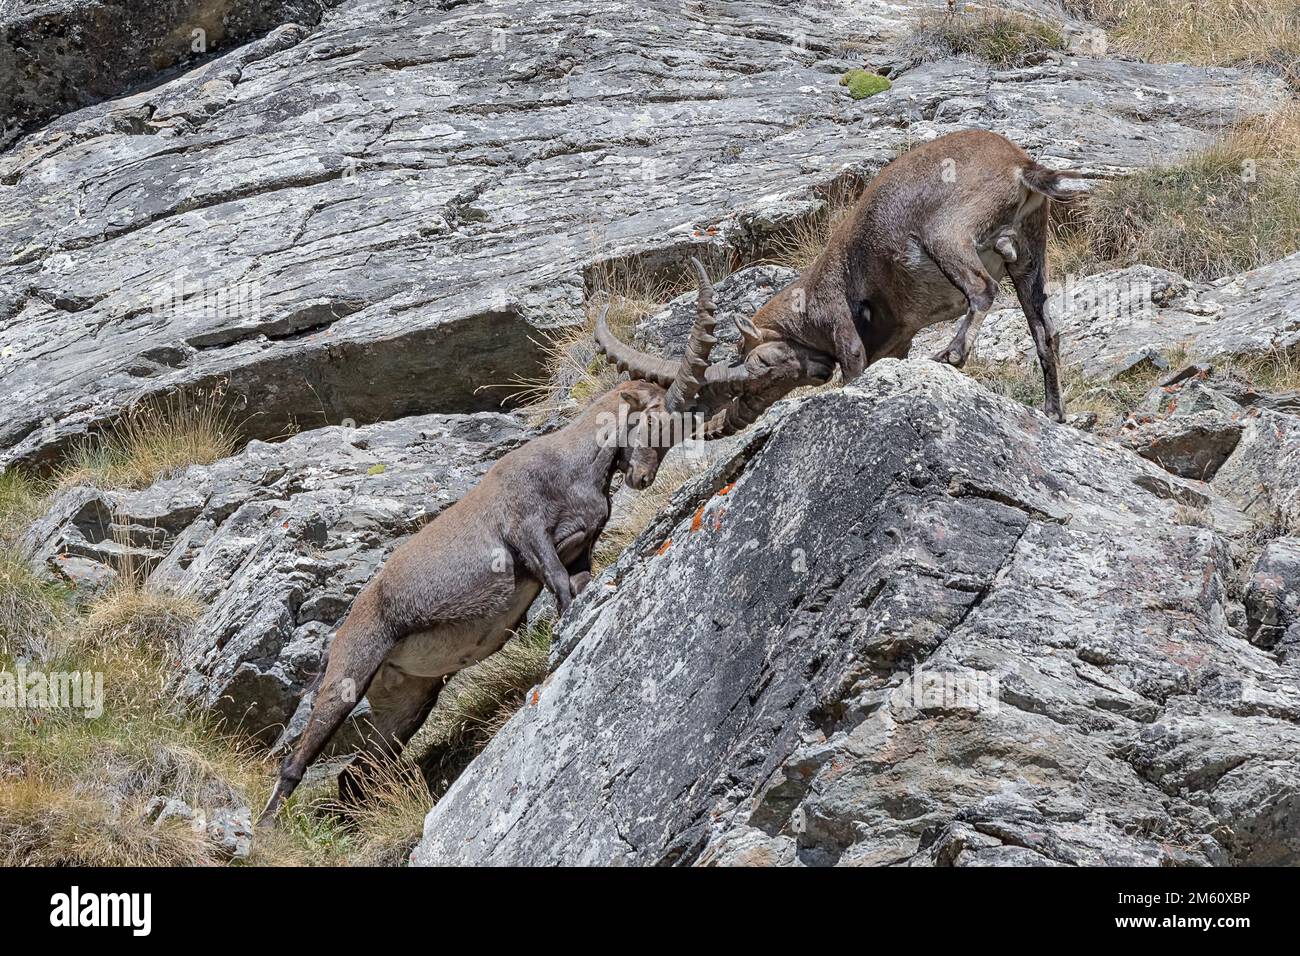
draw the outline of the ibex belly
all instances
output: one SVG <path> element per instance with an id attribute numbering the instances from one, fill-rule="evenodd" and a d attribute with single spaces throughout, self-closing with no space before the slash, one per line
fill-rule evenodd
<path id="1" fill-rule="evenodd" d="M 906 258 L 907 308 L 898 309 L 898 314 L 908 334 L 913 335 L 932 324 L 955 319 L 965 314 L 968 308 L 968 301 L 963 291 L 953 284 L 929 255 L 917 246 Z M 991 247 L 978 250 L 980 260 L 993 279 L 1000 281 L 1006 276 L 1006 264 L 1000 253 Z"/>
<path id="2" fill-rule="evenodd" d="M 434 677 L 452 674 L 484 659 L 501 648 L 521 622 L 540 591 L 540 585 L 530 582 L 517 588 L 498 612 L 471 620 L 441 623 L 403 637 L 386 656 L 385 662 L 412 676 Z"/>

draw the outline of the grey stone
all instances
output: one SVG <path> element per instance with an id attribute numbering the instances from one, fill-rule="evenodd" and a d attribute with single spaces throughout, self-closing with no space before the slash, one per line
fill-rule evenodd
<path id="1" fill-rule="evenodd" d="M 1105 440 L 1057 425 L 938 363 L 884 361 L 847 387 L 778 404 L 746 435 L 736 453 L 687 486 L 617 563 L 581 597 L 557 632 L 555 671 L 432 810 L 413 858 L 416 864 L 544 864 L 753 863 L 956 865 L 1160 865 L 1300 861 L 1300 691 L 1288 666 L 1245 640 L 1228 622 L 1241 616 L 1227 583 L 1236 574 L 1230 547 L 1214 528 L 1179 521 L 1189 503 L 1215 514 L 1223 506 L 1207 485 L 1187 482 Z"/>
<path id="2" fill-rule="evenodd" d="M 676 0 L 591 5 L 569 0 L 532 4 L 407 4 L 384 0 L 346 0 L 311 30 L 289 25 L 150 87 L 58 118 L 0 153 L 0 372 L 7 415 L 0 424 L 0 464 L 48 460 L 147 396 L 224 381 L 251 438 L 275 439 L 289 427 L 492 409 L 504 393 L 483 387 L 537 375 L 537 330 L 578 321 L 593 265 L 629 261 L 652 272 L 679 268 L 699 246 L 744 257 L 782 220 L 806 214 L 816 189 L 871 175 L 909 142 L 974 125 L 1005 132 L 1046 161 L 1096 174 L 1140 166 L 1207 144 L 1226 123 L 1285 103 L 1285 85 L 1244 71 L 1065 56 L 1024 70 L 1002 70 L 965 59 L 896 67 L 891 91 L 856 102 L 837 83 L 844 70 L 870 60 L 893 60 L 919 1 L 793 6 L 766 0 L 686 17 Z"/>
<path id="3" fill-rule="evenodd" d="M 159 826 L 169 820 L 183 821 L 196 830 L 201 830 L 209 847 L 217 859 L 224 862 L 247 858 L 251 852 L 253 835 L 250 809 L 246 807 L 224 807 L 208 810 L 194 809 L 183 800 L 159 796 L 150 800 L 145 809 L 145 819 Z"/>
<path id="4" fill-rule="evenodd" d="M 1243 415 L 1241 437 L 1236 449 L 1215 475 L 1212 484 L 1217 493 L 1232 500 L 1261 526 L 1300 528 L 1300 417 L 1252 407 Z"/>
<path id="5" fill-rule="evenodd" d="M 1245 599 L 1249 638 L 1261 647 L 1270 648 L 1277 644 L 1291 630 L 1300 628 L 1300 537 L 1287 537 L 1268 541 L 1259 557 L 1247 584 Z M 1295 636 L 1300 637 L 1300 630 Z"/>
<path id="6" fill-rule="evenodd" d="M 43 121 L 117 95 L 165 71 L 174 71 L 210 52 L 227 49 L 286 23 L 312 26 L 336 0 L 132 0 L 126 3 L 97 0 L 12 0 L 0 7 L 0 112 L 7 124 L 0 132 L 0 148 Z"/>
<path id="7" fill-rule="evenodd" d="M 1200 356 L 1250 356 L 1300 345 L 1300 324 L 1294 305 L 1300 293 L 1300 252 L 1255 270 L 1211 284 L 1194 284 L 1171 272 L 1144 265 L 1053 283 L 1047 308 L 1060 332 L 1063 362 L 1078 366 L 1088 378 L 1110 379 L 1131 369 L 1135 360 L 1191 344 Z M 975 355 L 990 362 L 1027 361 L 1036 354 L 1020 307 L 1009 301 L 1006 307 L 990 313 L 981 327 Z M 938 350 L 952 334 L 948 328 L 933 328 L 918 335 L 911 355 L 920 357 Z"/>
<path id="8" fill-rule="evenodd" d="M 1176 475 L 1201 480 L 1210 480 L 1237 447 L 1244 427 L 1243 423 L 1217 410 L 1206 410 L 1135 425 L 1123 429 L 1118 437 L 1121 443 Z"/>

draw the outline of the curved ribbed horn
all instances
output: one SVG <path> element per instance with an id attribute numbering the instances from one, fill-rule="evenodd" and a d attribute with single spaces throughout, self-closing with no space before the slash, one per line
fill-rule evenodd
<path id="1" fill-rule="evenodd" d="M 596 322 L 595 339 L 598 350 L 620 371 L 629 373 L 632 377 L 651 381 L 666 389 L 673 385 L 679 372 L 678 363 L 644 353 L 620 341 L 608 327 L 606 316 L 611 304 L 607 303 L 602 309 Z"/>
<path id="2" fill-rule="evenodd" d="M 687 342 L 685 351 L 676 374 L 667 394 L 665 405 L 669 412 L 684 412 L 692 406 L 709 370 L 708 359 L 717 340 L 714 334 L 716 322 L 712 284 L 702 263 L 698 258 L 693 258 L 699 285 L 695 320 Z"/>
<path id="3" fill-rule="evenodd" d="M 751 401 L 749 396 L 741 393 L 732 401 L 716 412 L 705 422 L 702 433 L 703 439 L 708 440 L 729 436 L 747 427 L 757 420 L 767 408 L 764 404 Z"/>

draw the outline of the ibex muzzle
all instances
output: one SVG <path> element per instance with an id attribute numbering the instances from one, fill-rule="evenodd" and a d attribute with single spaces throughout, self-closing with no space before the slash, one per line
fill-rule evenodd
<path id="1" fill-rule="evenodd" d="M 478 484 L 397 550 L 358 597 L 333 642 L 305 730 L 292 753 L 284 760 L 277 784 L 259 822 L 269 823 L 318 755 L 364 694 L 371 710 L 362 753 L 340 778 L 340 795 L 355 799 L 367 764 L 394 759 L 427 717 L 447 677 L 497 651 L 520 623 L 543 586 L 554 594 L 561 615 L 591 578 L 592 550 L 609 517 L 612 478 L 619 471 L 634 489 L 651 485 L 671 442 L 683 434 L 681 430 L 657 425 L 692 408 L 714 340 L 712 287 L 703 276 L 696 323 L 688 351 L 665 386 L 641 380 L 626 381 L 597 400 L 567 427 L 533 440 L 497 461 Z"/>
<path id="2" fill-rule="evenodd" d="M 1048 170 L 1003 136 L 983 130 L 946 135 L 901 155 L 882 170 L 829 241 L 825 252 L 793 283 L 776 294 L 749 321 L 739 320 L 741 363 L 707 368 L 697 402 L 708 418 L 706 437 L 729 434 L 752 423 L 768 406 L 797 386 L 826 381 L 837 363 L 846 382 L 881 357 L 907 358 L 914 336 L 929 325 L 960 318 L 953 341 L 933 358 L 959 366 L 965 364 L 979 324 L 993 303 L 1001 280 L 1009 275 L 1027 319 L 1044 376 L 1046 414 L 1058 421 L 1065 420 L 1059 380 L 1059 342 L 1046 310 L 1046 240 L 1050 199 L 1069 200 L 1084 191 L 1075 174 Z M 612 362 L 635 377 L 666 383 L 674 364 L 625 346 L 603 326 L 597 329 L 597 345 Z"/>

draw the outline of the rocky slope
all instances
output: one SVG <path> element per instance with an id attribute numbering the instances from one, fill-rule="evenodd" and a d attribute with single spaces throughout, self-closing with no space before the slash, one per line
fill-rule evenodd
<path id="1" fill-rule="evenodd" d="M 593 263 L 630 258 L 649 271 L 679 261 L 700 242 L 752 252 L 780 222 L 817 206 L 812 187 L 874 171 L 908 142 L 973 124 L 1006 132 L 1047 162 L 1102 174 L 1204 145 L 1227 122 L 1277 106 L 1287 96 L 1281 83 L 1237 70 L 1147 64 L 1078 54 L 1051 54 L 1032 67 L 1000 70 L 966 59 L 916 64 L 903 39 L 919 3 L 619 3 L 432 3 L 350 0 L 326 11 L 316 27 L 290 23 L 153 87 L 61 117 L 0 154 L 0 370 L 9 412 L 0 426 L 0 463 L 45 459 L 149 393 L 224 380 L 252 413 L 250 438 L 277 438 L 286 428 L 491 408 L 500 395 L 478 387 L 528 375 L 538 362 L 534 330 L 578 317 Z M 837 80 L 865 62 L 894 75 L 891 91 L 854 101 Z"/>
<path id="2" fill-rule="evenodd" d="M 248 5 L 225 0 L 133 5 L 61 0 L 0 6 L 0 85 L 21 125 L 47 125 L 0 145 L 0 465 L 49 466 L 73 444 L 149 397 L 192 387 L 222 390 L 248 421 L 237 453 L 136 490 L 70 489 L 59 494 L 24 542 L 33 564 L 90 597 L 130 567 L 206 606 L 175 655 L 174 693 L 272 747 L 293 738 L 332 632 L 384 556 L 530 433 L 492 388 L 539 369 L 538 330 L 578 321 L 611 263 L 660 275 L 700 252 L 715 263 L 750 260 L 844 180 L 869 175 L 911 141 L 974 125 L 1006 132 L 1048 163 L 1103 176 L 1204 146 L 1226 125 L 1284 102 L 1282 84 L 1248 71 L 1139 63 L 1092 53 L 1081 24 L 1066 23 L 1072 49 L 1011 70 L 959 58 L 918 63 L 904 39 L 919 2 L 542 3 L 355 0 Z M 1197 367 L 1153 391 L 1112 439 L 1055 426 L 956 373 L 924 363 L 886 363 L 850 388 L 782 406 L 693 483 L 576 607 L 560 631 L 555 674 L 430 815 L 416 862 L 938 863 L 1294 862 L 1300 617 L 1300 400 Z M 1160 354 L 1190 339 L 1210 357 L 1298 345 L 1296 257 L 1208 286 L 1144 267 L 1068 284 L 1054 302 L 1068 361 L 1103 379 L 1166 361 Z M 80 55 L 34 42 L 49 23 L 76 40 L 107 16 L 167 6 L 166 35 L 134 32 L 90 83 L 34 84 L 36 66 Z M 731 314 L 750 314 L 792 273 L 762 265 L 730 275 L 717 286 L 723 357 L 735 342 Z M 1018 308 L 991 315 L 980 337 L 983 358 L 1014 360 L 1032 351 Z M 637 327 L 638 344 L 661 352 L 679 348 L 693 308 L 688 296 Z M 838 82 L 844 70 L 866 64 L 893 77 L 893 89 L 858 102 Z M 224 35 L 208 57 L 178 63 L 188 26 L 218 17 Z M 1060 16 L 1055 2 L 1011 4 Z"/>
<path id="3" fill-rule="evenodd" d="M 1243 498 L 1171 476 L 1156 465 L 986 392 L 963 375 L 928 361 L 878 363 L 847 388 L 798 400 L 769 415 L 735 455 L 693 483 L 573 610 L 559 632 L 558 668 L 429 815 L 414 861 L 423 864 L 1122 864 L 1293 863 L 1300 859 L 1300 693 L 1294 607 L 1277 599 L 1295 585 L 1295 538 L 1272 542 L 1251 584 L 1269 596 L 1243 609 L 1235 596 L 1234 538 L 1247 527 L 1236 508 Z"/>

